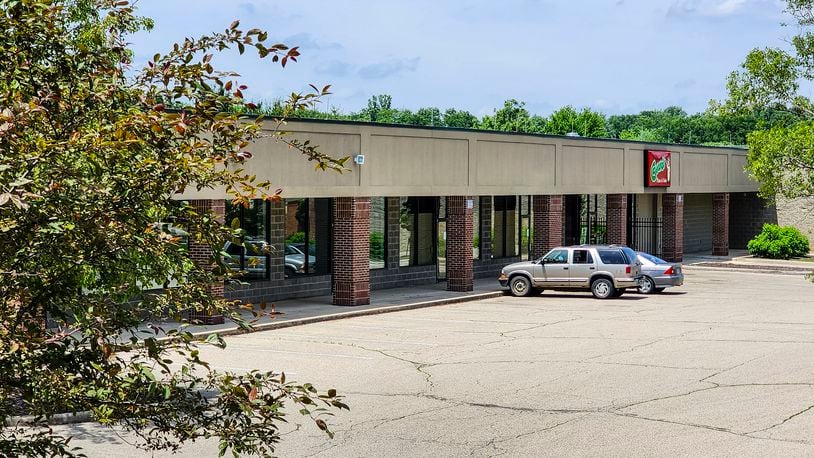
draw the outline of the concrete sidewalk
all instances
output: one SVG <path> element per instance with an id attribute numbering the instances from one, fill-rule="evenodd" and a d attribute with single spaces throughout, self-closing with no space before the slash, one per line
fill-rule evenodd
<path id="1" fill-rule="evenodd" d="M 814 268 L 814 255 L 810 254 L 808 260 L 788 260 L 759 258 L 752 256 L 745 250 L 730 250 L 729 256 L 713 256 L 707 253 L 691 253 L 685 254 L 683 263 L 685 267 L 742 269 L 742 270 L 763 271 L 777 273 L 785 273 L 795 275 L 803 275 L 811 273 Z"/>
<path id="2" fill-rule="evenodd" d="M 428 285 L 406 287 L 371 291 L 371 304 L 362 306 L 336 306 L 331 304 L 332 296 L 322 296 L 278 301 L 273 303 L 276 315 L 260 317 L 254 324 L 255 330 L 269 330 L 316 322 L 420 308 L 453 303 L 484 299 L 502 296 L 503 291 L 495 278 L 475 279 L 473 292 L 459 292 L 447 291 L 445 282 Z M 223 325 L 199 325 L 187 326 L 185 330 L 200 336 L 216 333 L 223 335 L 239 334 L 243 332 L 234 323 L 227 321 Z M 165 331 L 181 328 L 181 324 L 173 320 L 155 323 Z M 250 311 L 242 311 L 244 319 L 249 320 L 253 318 Z M 268 302 L 265 312 L 269 313 L 272 309 L 272 302 Z"/>

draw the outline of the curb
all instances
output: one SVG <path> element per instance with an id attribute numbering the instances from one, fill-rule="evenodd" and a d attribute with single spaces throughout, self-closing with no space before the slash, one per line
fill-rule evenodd
<path id="1" fill-rule="evenodd" d="M 684 265 L 683 264 L 682 269 L 699 270 L 721 271 L 749 273 L 781 275 L 800 276 L 805 276 L 811 273 L 811 270 L 786 270 L 774 269 L 768 266 L 759 268 L 749 267 L 740 267 L 734 266 L 730 267 L 710 266 Z"/>
<path id="2" fill-rule="evenodd" d="M 243 330 L 237 327 L 218 330 L 200 332 L 191 334 L 196 338 L 205 338 L 213 334 L 217 334 L 221 336 L 231 336 L 285 328 L 321 322 L 338 320 L 356 317 L 373 315 L 460 303 L 504 296 L 504 290 L 463 296 L 397 305 L 384 306 L 368 309 L 337 313 L 278 322 L 266 323 L 255 325 L 251 331 Z M 60 425 L 86 423 L 92 421 L 92 416 L 90 410 L 74 413 L 64 413 L 56 414 L 44 421 L 49 425 Z M 25 426 L 33 422 L 36 417 L 32 416 L 17 416 L 8 418 L 7 425 L 11 426 L 18 425 Z"/>
<path id="3" fill-rule="evenodd" d="M 232 336 L 272 330 L 322 322 L 338 320 L 349 318 L 382 314 L 445 305 L 467 302 L 504 296 L 504 290 L 474 294 L 463 296 L 397 305 L 387 305 L 374 308 L 296 319 L 285 321 L 258 324 L 253 326 L 252 330 L 247 331 L 236 327 L 217 330 L 192 333 L 194 338 L 205 338 L 213 334 L 217 334 L 221 336 Z"/>

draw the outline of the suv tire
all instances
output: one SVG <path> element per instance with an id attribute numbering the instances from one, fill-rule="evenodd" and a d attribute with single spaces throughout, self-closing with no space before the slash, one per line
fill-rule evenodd
<path id="1" fill-rule="evenodd" d="M 530 281 L 527 277 L 520 275 L 513 277 L 510 281 L 510 290 L 512 295 L 518 297 L 522 297 L 530 295 L 533 289 Z"/>
<path id="2" fill-rule="evenodd" d="M 616 289 L 613 284 L 612 281 L 606 278 L 598 278 L 591 283 L 591 291 L 594 297 L 598 299 L 606 299 L 614 296 Z"/>

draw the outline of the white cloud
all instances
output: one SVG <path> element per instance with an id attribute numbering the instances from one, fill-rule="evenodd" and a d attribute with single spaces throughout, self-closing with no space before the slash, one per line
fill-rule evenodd
<path id="1" fill-rule="evenodd" d="M 729 15 L 737 12 L 743 7 L 747 0 L 725 0 L 714 8 L 714 12 L 720 15 Z"/>

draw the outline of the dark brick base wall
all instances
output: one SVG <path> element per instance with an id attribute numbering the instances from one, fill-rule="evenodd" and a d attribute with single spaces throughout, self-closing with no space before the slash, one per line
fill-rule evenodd
<path id="1" fill-rule="evenodd" d="M 748 242 L 762 230 L 763 223 L 778 224 L 778 217 L 776 207 L 760 197 L 755 193 L 730 193 L 729 212 L 729 244 L 732 249 L 746 249 Z"/>
<path id="2" fill-rule="evenodd" d="M 371 286 L 372 290 L 378 290 L 406 286 L 414 286 L 432 284 L 437 282 L 437 274 L 435 265 L 430 265 L 426 266 L 417 266 L 403 267 L 392 269 L 377 269 L 371 271 L 370 276 Z"/>

